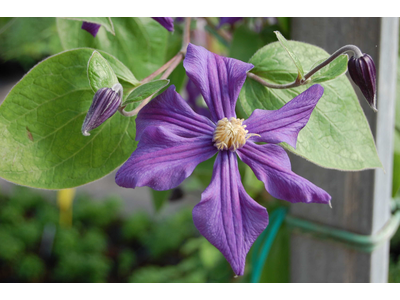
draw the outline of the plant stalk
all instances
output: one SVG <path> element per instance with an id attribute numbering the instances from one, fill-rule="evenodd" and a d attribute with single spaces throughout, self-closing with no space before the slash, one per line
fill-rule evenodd
<path id="1" fill-rule="evenodd" d="M 330 57 L 320 64 L 315 67 L 301 78 L 297 77 L 295 82 L 281 85 L 277 84 L 270 83 L 266 81 L 257 75 L 253 73 L 249 72 L 247 73 L 247 77 L 251 78 L 254 80 L 267 87 L 275 89 L 284 89 L 297 87 L 303 85 L 307 83 L 309 78 L 322 68 L 326 66 L 338 57 L 343 54 L 347 52 L 352 52 L 355 57 L 358 58 L 362 56 L 363 54 L 357 46 L 353 45 L 347 45 L 342 47 L 333 53 Z"/>

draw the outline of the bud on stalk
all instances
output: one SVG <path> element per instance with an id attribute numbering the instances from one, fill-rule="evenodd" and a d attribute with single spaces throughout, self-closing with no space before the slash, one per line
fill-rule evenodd
<path id="1" fill-rule="evenodd" d="M 376 70 L 374 62 L 371 56 L 364 53 L 360 58 L 351 57 L 348 63 L 348 70 L 351 77 L 354 82 L 360 89 L 370 106 L 374 111 L 377 111 L 376 104 Z"/>
<path id="2" fill-rule="evenodd" d="M 90 135 L 88 132 L 96 128 L 106 121 L 109 118 L 115 114 L 119 107 L 121 103 L 122 99 L 122 87 L 119 83 L 110 88 L 102 88 L 98 90 L 94 96 L 93 101 L 90 107 L 82 126 L 82 134 L 86 136 Z"/>

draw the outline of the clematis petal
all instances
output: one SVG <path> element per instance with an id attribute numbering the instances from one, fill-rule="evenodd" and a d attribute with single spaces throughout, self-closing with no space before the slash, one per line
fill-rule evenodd
<path id="1" fill-rule="evenodd" d="M 250 166 L 258 179 L 264 183 L 266 189 L 273 197 L 294 203 L 298 202 L 311 203 L 321 203 L 328 204 L 331 198 L 329 194 L 304 178 L 291 171 L 290 161 L 288 156 L 284 149 L 277 145 L 268 144 L 258 145 L 248 141 L 243 147 L 237 150 L 238 155 L 243 162 Z"/>
<path id="2" fill-rule="evenodd" d="M 166 29 L 171 32 L 174 31 L 174 22 L 173 18 L 169 17 L 152 17 L 152 19 L 154 19 L 156 21 Z"/>
<path id="3" fill-rule="evenodd" d="M 212 119 L 215 122 L 226 117 L 236 117 L 235 111 L 235 107 L 238 96 L 246 77 L 246 72 L 253 68 L 253 65 L 234 59 L 220 56 L 208 51 L 202 47 L 189 44 L 183 65 L 189 78 L 193 81 L 200 91 L 211 113 Z"/>
<path id="4" fill-rule="evenodd" d="M 295 148 L 298 134 L 301 129 L 306 125 L 314 108 L 319 100 L 322 96 L 324 90 L 322 86 L 315 84 L 286 104 L 280 109 L 272 111 L 256 109 L 248 119 L 242 123 L 247 126 L 246 129 L 251 133 L 259 134 L 261 137 L 254 136 L 249 139 L 256 142 L 264 142 L 276 144 L 281 142 L 285 142 Z"/>
<path id="5" fill-rule="evenodd" d="M 218 150 L 212 145 L 211 136 L 205 136 L 202 138 L 183 138 L 171 132 L 167 128 L 150 126 L 143 133 L 137 148 L 119 170 L 116 175 L 116 183 L 120 186 L 129 188 L 133 188 L 143 186 L 148 186 L 156 190 L 167 190 L 176 187 L 186 178 L 190 176 L 196 166 L 200 163 L 212 157 Z"/>
<path id="6" fill-rule="evenodd" d="M 210 184 L 202 194 L 201 201 L 193 210 L 193 219 L 195 225 L 202 235 L 222 253 L 231 265 L 234 272 L 238 275 L 243 275 L 244 271 L 246 255 L 253 243 L 259 235 L 268 225 L 268 214 L 266 209 L 253 200 L 245 191 L 242 185 L 237 163 L 237 158 L 234 152 L 226 151 L 220 151 L 215 161 L 212 179 Z"/>
<path id="7" fill-rule="evenodd" d="M 145 129 L 149 126 L 167 126 L 171 132 L 183 137 L 194 137 L 208 135 L 212 135 L 215 128 L 215 124 L 207 118 L 194 112 L 183 98 L 175 91 L 175 87 L 172 85 L 164 92 L 151 101 L 139 111 L 136 121 L 137 127 L 136 136 L 136 140 L 140 140 Z"/>
<path id="8" fill-rule="evenodd" d="M 93 37 L 97 37 L 96 36 L 101 26 L 100 24 L 87 22 L 84 21 L 82 24 L 81 29 L 83 29 L 90 33 Z"/>

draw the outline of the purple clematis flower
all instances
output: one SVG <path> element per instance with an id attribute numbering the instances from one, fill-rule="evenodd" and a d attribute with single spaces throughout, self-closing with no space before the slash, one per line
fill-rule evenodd
<path id="1" fill-rule="evenodd" d="M 331 198 L 325 191 L 292 172 L 288 156 L 284 149 L 276 144 L 284 141 L 295 148 L 298 133 L 306 124 L 313 110 L 323 93 L 323 88 L 317 83 L 278 110 L 273 111 L 257 110 L 246 120 L 236 118 L 235 107 L 240 90 L 246 78 L 246 72 L 253 68 L 251 64 L 214 54 L 201 47 L 189 44 L 184 64 L 187 74 L 200 91 L 210 110 L 211 119 L 195 113 L 172 86 L 145 106 L 139 113 L 136 120 L 138 146 L 126 163 L 120 168 L 116 175 L 116 183 L 123 187 L 133 188 L 143 186 L 148 186 L 156 190 L 165 190 L 174 188 L 190 175 L 199 163 L 213 157 L 217 152 L 211 183 L 202 194 L 200 203 L 196 205 L 193 211 L 194 224 L 203 236 L 212 244 L 221 251 L 237 275 L 243 275 L 246 256 L 252 244 L 268 224 L 268 214 L 265 208 L 253 200 L 246 192 L 242 184 L 238 168 L 237 156 L 252 168 L 258 179 L 263 182 L 267 191 L 274 197 L 292 202 L 317 203 L 329 203 Z M 268 144 L 259 145 L 255 142 L 264 142 Z"/>
<path id="2" fill-rule="evenodd" d="M 166 29 L 171 32 L 174 31 L 174 22 L 173 18 L 169 17 L 152 17 L 152 19 L 153 19 L 163 26 Z"/>
<path id="3" fill-rule="evenodd" d="M 96 36 L 101 26 L 100 24 L 87 22 L 84 21 L 82 24 L 81 30 L 82 29 L 83 29 L 90 33 L 93 37 L 97 37 Z"/>

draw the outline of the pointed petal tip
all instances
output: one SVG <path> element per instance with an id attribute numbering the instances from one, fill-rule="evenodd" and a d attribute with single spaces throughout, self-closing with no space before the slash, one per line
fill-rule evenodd
<path id="1" fill-rule="evenodd" d="M 313 85 L 308 89 L 315 93 L 320 94 L 319 98 L 320 97 L 322 97 L 324 91 L 324 87 L 322 85 L 318 84 L 315 84 Z"/>
<path id="2" fill-rule="evenodd" d="M 87 130 L 83 130 L 82 133 L 84 136 L 90 136 L 90 132 L 89 134 Z"/>

